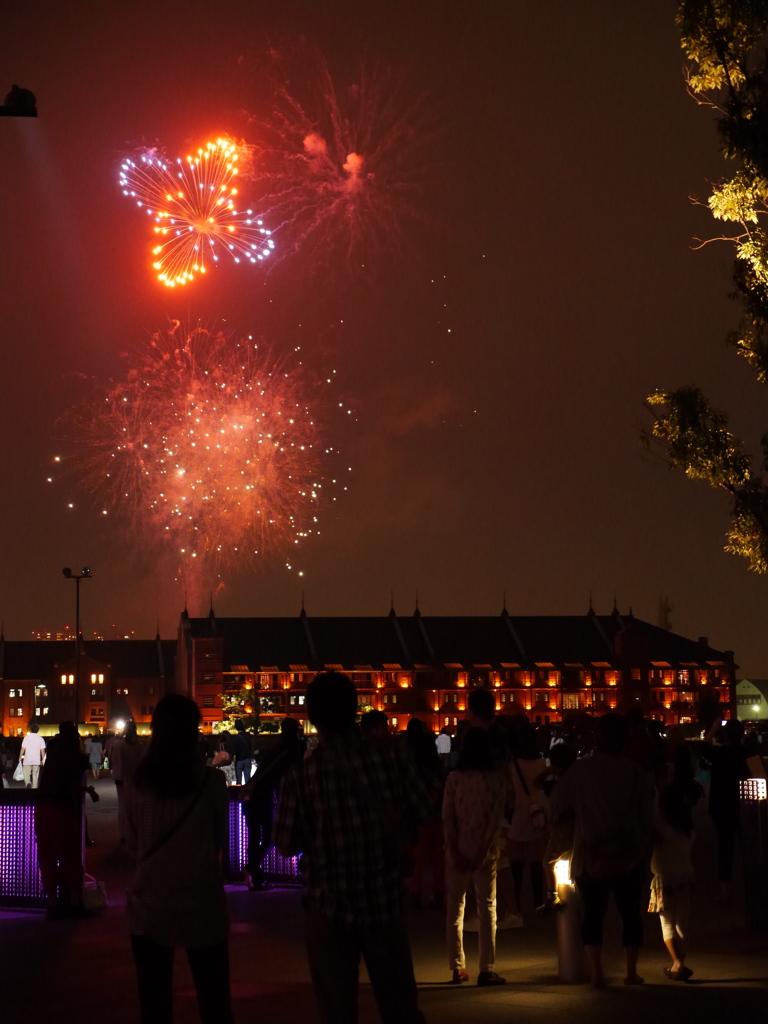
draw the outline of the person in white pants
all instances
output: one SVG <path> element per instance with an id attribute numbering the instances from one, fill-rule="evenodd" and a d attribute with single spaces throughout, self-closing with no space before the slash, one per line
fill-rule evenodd
<path id="1" fill-rule="evenodd" d="M 443 803 L 443 823 L 446 853 L 446 935 L 452 982 L 458 984 L 469 981 L 463 945 L 463 924 L 466 895 L 470 882 L 474 885 L 479 923 L 479 968 L 477 983 L 480 987 L 505 984 L 505 979 L 495 972 L 496 898 L 496 870 L 506 789 L 505 775 L 494 766 L 487 730 L 472 727 L 465 733 L 456 771 L 447 776 Z"/>

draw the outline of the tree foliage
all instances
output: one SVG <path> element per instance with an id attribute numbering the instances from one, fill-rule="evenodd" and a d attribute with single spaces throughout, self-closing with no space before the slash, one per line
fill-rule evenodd
<path id="1" fill-rule="evenodd" d="M 707 204 L 714 218 L 732 229 L 720 237 L 734 245 L 734 293 L 743 308 L 740 323 L 725 339 L 748 363 L 760 383 L 768 384 L 768 81 L 768 0 L 681 0 L 677 15 L 683 49 L 690 63 L 687 69 L 688 90 L 697 102 L 718 111 L 717 128 L 723 155 L 736 164 L 734 175 L 714 186 Z M 688 476 L 725 490 L 731 497 L 731 521 L 725 550 L 747 558 L 751 570 L 768 573 L 768 433 L 761 440 L 762 456 L 757 470 L 741 441 L 729 431 L 727 414 L 714 408 L 698 388 L 683 387 L 673 391 L 657 390 L 646 399 L 655 421 L 642 437 L 647 447 L 659 449 L 670 466 L 681 470 Z"/>

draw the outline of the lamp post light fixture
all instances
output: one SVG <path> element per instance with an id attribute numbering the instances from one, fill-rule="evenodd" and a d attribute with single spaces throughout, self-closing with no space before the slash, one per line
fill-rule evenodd
<path id="1" fill-rule="evenodd" d="M 21 117 L 37 117 L 36 97 L 32 91 L 14 84 L 4 100 L 4 104 L 0 108 L 0 116 Z"/>
<path id="2" fill-rule="evenodd" d="M 84 566 L 78 574 L 74 574 L 70 568 L 66 567 L 62 569 L 63 576 L 67 579 L 74 580 L 76 585 L 76 646 L 74 692 L 74 711 L 73 720 L 77 729 L 79 725 L 79 685 L 82 636 L 80 628 L 80 596 L 79 589 L 81 580 L 91 578 L 90 568 Z"/>

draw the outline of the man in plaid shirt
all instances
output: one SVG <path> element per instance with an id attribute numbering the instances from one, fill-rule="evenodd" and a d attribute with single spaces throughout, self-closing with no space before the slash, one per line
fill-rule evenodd
<path id="1" fill-rule="evenodd" d="M 313 755 L 292 769 L 282 783 L 272 839 L 280 852 L 288 856 L 302 852 L 307 947 L 310 970 L 323 1024 L 356 1024 L 359 957 L 363 955 L 383 1024 L 422 1024 L 424 1019 L 417 1006 L 417 992 L 403 912 L 403 865 L 407 833 L 432 810 L 432 796 L 397 743 L 363 740 L 355 730 L 357 695 L 353 682 L 340 672 L 317 675 L 306 691 L 307 716 L 318 731 L 319 743 Z"/>

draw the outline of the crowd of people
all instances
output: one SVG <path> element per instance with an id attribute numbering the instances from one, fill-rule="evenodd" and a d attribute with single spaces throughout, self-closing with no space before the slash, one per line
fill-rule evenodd
<path id="1" fill-rule="evenodd" d="M 209 750 L 200 734 L 200 713 L 194 701 L 179 695 L 164 696 L 155 709 L 150 743 L 142 746 L 130 721 L 120 738 L 80 737 L 70 721 L 46 744 L 33 725 L 20 746 L 24 785 L 37 786 L 36 825 L 42 882 L 52 915 L 86 913 L 82 904 L 81 811 L 89 770 L 96 780 L 109 742 L 109 762 L 117 793 L 119 837 L 136 864 L 127 899 L 127 915 L 144 1024 L 171 1021 L 173 949 L 186 949 L 204 1024 L 233 1022 L 229 985 L 227 913 L 221 865 L 231 781 L 221 768 L 233 767 L 249 835 L 246 883 L 253 892 L 268 888 L 263 859 L 272 844 L 284 856 L 301 855 L 308 964 L 323 1024 L 352 1024 L 357 1018 L 358 964 L 363 957 L 384 1024 L 422 1022 L 404 911 L 431 908 L 443 913 L 449 982 L 462 985 L 471 979 L 463 942 L 465 930 L 478 929 L 477 986 L 504 986 L 495 964 L 497 927 L 522 927 L 529 902 L 539 916 L 557 915 L 572 896 L 558 893 L 553 866 L 567 859 L 581 909 L 581 936 L 591 985 L 606 985 L 602 964 L 603 924 L 611 895 L 621 920 L 626 986 L 644 983 L 637 967 L 646 910 L 658 914 L 662 939 L 671 959 L 664 972 L 670 980 L 687 981 L 694 973 L 686 961 L 693 885 L 693 812 L 706 784 L 716 843 L 718 882 L 727 896 L 739 826 L 739 781 L 765 769 L 760 744 L 737 720 L 716 721 L 702 739 L 688 740 L 679 726 L 663 730 L 636 710 L 580 721 L 575 728 L 534 727 L 525 716 L 497 716 L 494 694 L 481 688 L 469 691 L 467 716 L 452 735 L 444 728 L 437 737 L 415 717 L 403 733 L 391 734 L 386 714 L 371 710 L 358 719 L 358 694 L 348 676 L 332 672 L 318 675 L 307 689 L 305 707 L 318 738 L 309 751 L 295 719 L 284 718 L 279 738 L 253 771 L 254 745 L 242 722 Z M 471 917 L 465 912 L 469 892 L 476 907 Z"/>

